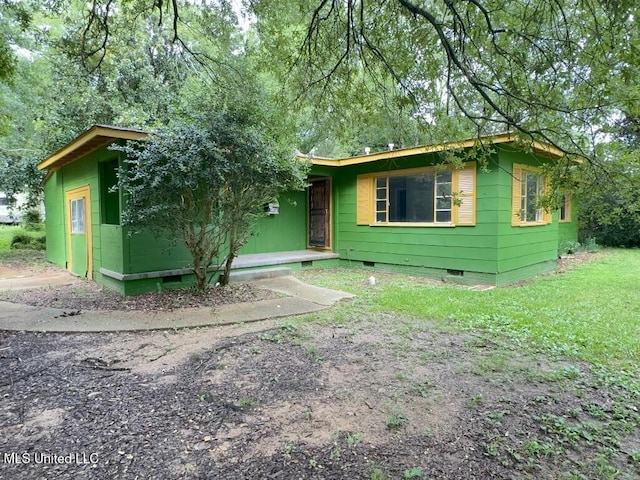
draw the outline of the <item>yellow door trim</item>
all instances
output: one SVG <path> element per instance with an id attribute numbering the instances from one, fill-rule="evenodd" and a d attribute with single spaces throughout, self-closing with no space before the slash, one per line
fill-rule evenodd
<path id="1" fill-rule="evenodd" d="M 65 211 L 67 216 L 66 223 L 67 262 L 67 270 L 72 272 L 73 260 L 71 241 L 71 232 L 72 228 L 71 221 L 71 207 L 70 200 L 85 198 L 85 233 L 86 237 L 87 265 L 87 278 L 92 279 L 93 268 L 92 241 L 91 207 L 90 190 L 90 185 L 84 186 L 72 189 L 65 192 Z"/>

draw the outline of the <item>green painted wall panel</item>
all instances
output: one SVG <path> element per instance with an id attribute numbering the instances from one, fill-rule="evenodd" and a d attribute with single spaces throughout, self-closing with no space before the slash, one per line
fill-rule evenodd
<path id="1" fill-rule="evenodd" d="M 514 271 L 513 275 L 503 275 L 500 279 L 501 283 L 506 278 L 516 278 L 520 280 L 518 271 L 527 276 L 529 271 L 536 271 L 534 265 L 539 264 L 545 265 L 554 262 L 557 256 L 558 236 L 558 228 L 557 215 L 553 215 L 552 224 L 539 226 L 511 226 L 512 215 L 511 206 L 513 176 L 512 178 L 513 163 L 535 166 L 542 166 L 545 160 L 538 158 L 533 155 L 502 147 L 499 152 L 500 168 L 496 176 L 499 180 L 498 195 L 497 200 L 500 207 L 496 229 L 498 236 L 498 272 L 504 273 Z"/>
<path id="2" fill-rule="evenodd" d="M 254 234 L 246 245 L 241 249 L 240 254 L 262 253 L 284 251 L 305 250 L 307 240 L 307 195 L 306 191 L 284 193 L 279 200 L 280 210 L 279 214 L 261 218 L 258 220 Z"/>
<path id="3" fill-rule="evenodd" d="M 403 233 L 401 228 L 394 231 L 375 232 L 374 238 L 369 227 L 363 227 L 359 226 L 357 230 L 342 231 L 341 242 L 349 244 L 356 244 L 375 241 L 376 243 L 394 245 L 396 249 L 403 250 L 407 245 L 424 247 L 433 246 L 443 246 L 451 248 L 458 248 L 462 249 L 471 247 L 478 248 L 495 248 L 495 236 L 489 232 L 485 235 L 463 235 L 465 234 L 451 235 L 443 234 L 442 229 L 437 229 L 437 232 L 430 232 L 428 228 L 422 229 L 411 229 L 418 230 L 413 233 Z M 375 227 L 381 230 L 388 230 L 381 227 Z"/>
<path id="4" fill-rule="evenodd" d="M 500 147 L 490 161 L 488 173 L 477 169 L 476 194 L 476 226 L 462 227 L 404 227 L 356 226 L 356 177 L 360 174 L 426 166 L 441 161 L 437 155 L 426 155 L 339 168 L 313 167 L 312 176 L 332 175 L 333 248 L 347 261 L 372 262 L 392 268 L 409 269 L 445 276 L 447 269 L 465 271 L 464 282 L 506 282 L 547 269 L 555 257 L 560 234 L 568 237 L 574 234 L 574 224 L 558 225 L 557 215 L 550 226 L 522 228 L 511 226 L 511 168 L 513 162 L 536 165 L 541 163 L 536 157 Z M 103 149 L 65 167 L 48 181 L 47 210 L 55 214 L 46 216 L 51 233 L 49 259 L 63 265 L 65 256 L 63 191 L 89 184 L 91 189 L 94 251 L 94 272 L 102 266 L 123 273 L 134 273 L 190 267 L 190 256 L 185 247 L 179 245 L 168 251 L 168 242 L 148 232 L 128 237 L 126 229 L 116 225 L 100 225 L 103 219 L 115 219 L 112 211 L 103 209 L 100 203 L 108 174 L 99 175 L 99 162 L 115 158 L 114 152 Z M 307 241 L 307 205 L 306 192 L 292 192 L 280 199 L 280 214 L 260 219 L 255 234 L 240 253 L 270 252 L 305 249 Z M 123 293 L 131 294 L 158 288 L 158 279 L 143 280 L 123 285 L 96 273 L 96 279 Z"/>
<path id="5" fill-rule="evenodd" d="M 568 242 L 578 242 L 578 225 L 577 210 L 578 206 L 575 198 L 573 198 L 571 202 L 572 203 L 570 211 L 570 221 L 566 222 L 562 222 L 558 223 L 558 245 L 560 246 Z"/>
<path id="6" fill-rule="evenodd" d="M 340 264 L 346 267 L 362 269 L 364 278 L 377 271 L 388 272 L 409 275 L 425 276 L 431 278 L 442 280 L 451 281 L 457 283 L 473 285 L 484 284 L 495 284 L 497 279 L 497 275 L 479 272 L 465 271 L 462 276 L 449 274 L 446 269 L 425 267 L 392 264 L 380 263 L 375 263 L 374 267 L 366 265 L 359 261 L 340 258 Z"/>
<path id="7" fill-rule="evenodd" d="M 87 236 L 82 234 L 73 234 L 71 237 L 72 261 L 71 268 L 72 272 L 82 277 L 87 277 Z"/>
<path id="8" fill-rule="evenodd" d="M 51 252 L 47 255 L 50 260 L 65 267 L 67 261 L 66 240 L 67 211 L 64 199 L 65 192 L 82 186 L 89 185 L 91 201 L 90 209 L 91 215 L 92 242 L 93 276 L 100 282 L 102 277 L 98 272 L 105 258 L 112 266 L 114 261 L 113 257 L 120 254 L 122 247 L 115 244 L 116 240 L 113 236 L 108 238 L 104 247 L 101 225 L 103 214 L 101 210 L 101 191 L 99 171 L 99 162 L 116 159 L 118 154 L 104 147 L 74 162 L 63 167 L 52 175 L 45 185 L 45 205 L 47 209 L 47 244 L 51 246 Z M 102 252 L 106 246 L 116 248 L 115 252 Z"/>
<path id="9" fill-rule="evenodd" d="M 62 177 L 60 172 L 54 172 L 47 181 L 44 186 L 46 217 L 45 221 L 46 227 L 46 250 L 47 260 L 53 263 L 66 268 L 66 246 L 64 204 L 64 199 L 62 187 Z"/>
<path id="10" fill-rule="evenodd" d="M 102 267 L 115 272 L 124 273 L 123 228 L 118 225 L 109 225 L 101 224 L 100 228 L 101 256 L 100 263 Z"/>
<path id="11" fill-rule="evenodd" d="M 138 273 L 162 270 L 166 270 L 191 267 L 192 263 L 191 257 L 189 252 L 183 244 L 179 243 L 172 247 L 170 242 L 164 238 L 158 237 L 149 231 L 143 231 L 129 236 L 125 227 L 124 237 L 127 248 L 123 248 L 123 254 L 126 253 L 123 260 L 123 273 Z"/>
<path id="12" fill-rule="evenodd" d="M 496 283 L 497 286 L 503 286 L 530 279 L 537 275 L 550 273 L 554 271 L 556 264 L 555 260 L 551 261 L 546 261 L 534 263 L 523 267 L 512 269 L 506 272 L 499 273 L 497 276 Z"/>
<path id="13" fill-rule="evenodd" d="M 101 273 L 97 272 L 94 277 L 94 280 L 98 283 L 122 295 L 125 295 L 125 283 L 112 278 L 101 274 Z"/>

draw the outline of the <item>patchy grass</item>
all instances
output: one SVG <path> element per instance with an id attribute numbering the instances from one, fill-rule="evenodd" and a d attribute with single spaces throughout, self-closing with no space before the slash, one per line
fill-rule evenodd
<path id="1" fill-rule="evenodd" d="M 640 259 L 640 250 L 608 250 L 592 262 L 583 264 L 561 274 L 542 276 L 528 283 L 517 286 L 483 291 L 471 290 L 463 286 L 444 284 L 419 278 L 387 274 L 376 271 L 377 285 L 371 286 L 366 282 L 372 270 L 329 269 L 303 273 L 304 279 L 329 287 L 337 288 L 358 294 L 360 303 L 381 311 L 401 313 L 438 322 L 440 328 L 454 328 L 477 329 L 515 342 L 521 347 L 527 347 L 565 357 L 597 363 L 629 367 L 640 362 Z"/>
<path id="2" fill-rule="evenodd" d="M 39 238 L 45 234 L 41 231 L 29 231 L 20 226 L 0 225 L 0 262 L 7 256 L 11 257 L 13 252 L 11 249 L 11 243 L 13 238 L 18 235 L 26 235 L 33 238 Z"/>
<path id="3" fill-rule="evenodd" d="M 480 448 L 484 457 L 526 477 L 565 478 L 633 478 L 640 473 L 640 414 L 637 407 L 640 394 L 640 250 L 614 250 L 602 252 L 591 262 L 579 264 L 561 273 L 543 276 L 516 286 L 482 291 L 423 278 L 395 275 L 369 269 L 338 269 L 304 271 L 299 275 L 306 281 L 355 293 L 359 298 L 326 314 L 326 321 L 353 329 L 373 316 L 392 322 L 390 340 L 384 344 L 400 360 L 418 357 L 423 365 L 447 365 L 461 355 L 454 376 L 472 375 L 493 385 L 530 391 L 525 405 L 507 395 L 497 398 L 492 390 L 468 391 L 466 406 L 486 428 Z M 470 335 L 462 353 L 454 346 L 442 352 L 434 351 L 423 343 L 433 335 L 462 333 Z M 373 274 L 376 278 L 375 285 L 369 285 L 368 278 Z M 605 396 L 597 400 L 591 397 L 595 391 Z M 428 393 L 425 388 L 418 392 L 427 399 Z"/>

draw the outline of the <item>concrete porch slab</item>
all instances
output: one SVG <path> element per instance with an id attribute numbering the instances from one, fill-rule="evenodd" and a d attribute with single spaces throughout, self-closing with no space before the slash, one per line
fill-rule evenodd
<path id="1" fill-rule="evenodd" d="M 298 251 L 274 252 L 269 253 L 251 254 L 241 255 L 234 259 L 232 266 L 233 269 L 253 268 L 257 267 L 304 262 L 311 262 L 320 260 L 336 259 L 340 257 L 338 253 L 310 250 L 300 250 Z"/>
<path id="2" fill-rule="evenodd" d="M 289 268 L 283 267 L 273 267 L 275 268 L 257 269 L 252 269 L 232 270 L 230 273 L 230 277 L 229 281 L 232 283 L 253 282 L 257 280 L 268 279 L 291 275 L 293 271 Z"/>

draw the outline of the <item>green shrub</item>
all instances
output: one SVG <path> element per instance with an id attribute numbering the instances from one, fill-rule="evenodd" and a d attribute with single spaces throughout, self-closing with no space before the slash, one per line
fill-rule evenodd
<path id="1" fill-rule="evenodd" d="M 34 243 L 37 247 L 34 249 L 41 250 L 45 250 L 46 248 L 46 237 L 47 236 L 43 235 L 42 236 L 34 237 Z"/>
<path id="2" fill-rule="evenodd" d="M 30 245 L 31 243 L 31 236 L 30 236 L 26 234 L 17 234 L 13 236 L 13 237 L 10 245 L 12 249 L 25 248 L 26 245 Z"/>
<path id="3" fill-rule="evenodd" d="M 30 231 L 43 231 L 44 227 L 41 216 L 39 211 L 32 209 L 26 212 L 22 220 L 22 225 L 25 230 Z"/>
<path id="4" fill-rule="evenodd" d="M 581 247 L 580 243 L 576 241 L 567 241 L 560 245 L 559 250 L 559 255 L 576 253 Z"/>
<path id="5" fill-rule="evenodd" d="M 587 252 L 592 253 L 598 252 L 600 248 L 598 244 L 597 245 L 596 240 L 594 237 L 590 237 L 586 239 L 585 244 L 585 248 Z"/>
<path id="6" fill-rule="evenodd" d="M 44 250 L 46 247 L 46 236 L 42 235 L 43 236 L 34 237 L 30 235 L 26 234 L 17 234 L 12 237 L 10 248 L 13 249 L 21 249 L 40 250 Z"/>

